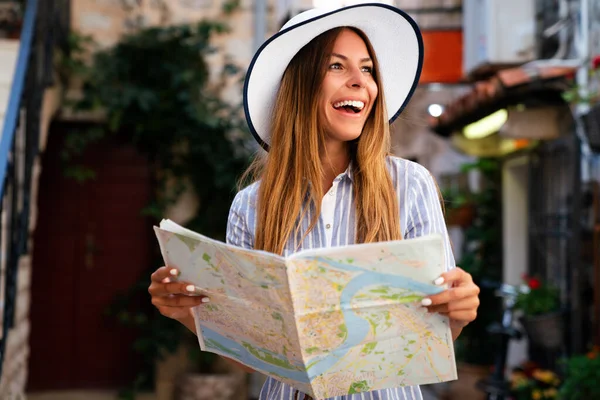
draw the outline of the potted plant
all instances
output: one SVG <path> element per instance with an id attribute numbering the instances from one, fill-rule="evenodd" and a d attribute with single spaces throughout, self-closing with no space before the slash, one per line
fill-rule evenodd
<path id="1" fill-rule="evenodd" d="M 556 349 L 560 347 L 563 341 L 563 314 L 560 308 L 560 299 L 558 289 L 551 285 L 543 282 L 539 279 L 535 277 L 524 276 L 523 278 L 527 285 L 528 290 L 521 292 L 517 298 L 515 309 L 522 311 L 521 322 L 528 336 L 531 343 L 546 349 Z"/>
<path id="2" fill-rule="evenodd" d="M 514 400 L 532 400 L 530 399 L 540 400 L 557 399 L 559 394 L 559 389 L 561 381 L 557 374 L 552 371 L 539 368 L 535 363 L 525 363 L 522 367 L 518 367 L 513 370 L 510 378 L 511 390 L 511 395 Z"/>
<path id="3" fill-rule="evenodd" d="M 559 391 L 561 399 L 568 400 L 600 399 L 600 346 L 595 346 L 590 352 L 584 355 L 576 355 L 565 360 L 566 373 L 564 381 Z"/>
<path id="4" fill-rule="evenodd" d="M 441 191 L 445 206 L 445 219 L 448 226 L 458 226 L 464 228 L 468 227 L 474 221 L 476 208 L 469 194 L 458 189 L 452 188 L 446 188 Z"/>
<path id="5" fill-rule="evenodd" d="M 467 172 L 471 168 L 471 164 L 465 164 L 459 173 L 443 175 L 440 180 L 441 194 L 444 203 L 445 219 L 447 226 L 458 226 L 462 228 L 466 228 L 474 222 L 476 208 L 474 202 L 474 197 L 469 188 L 467 176 Z"/>
<path id="6" fill-rule="evenodd" d="M 20 38 L 23 22 L 23 18 L 25 6 L 24 1 L 13 1 L 11 2 L 6 2 L 0 9 L 0 29 L 6 38 L 17 40 Z"/>

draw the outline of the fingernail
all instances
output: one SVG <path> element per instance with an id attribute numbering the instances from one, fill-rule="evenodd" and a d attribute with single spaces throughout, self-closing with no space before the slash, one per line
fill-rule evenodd
<path id="1" fill-rule="evenodd" d="M 178 271 L 176 269 L 172 269 L 171 268 L 170 273 L 172 276 L 176 276 L 178 275 Z"/>
<path id="2" fill-rule="evenodd" d="M 442 285 L 445 281 L 446 280 L 442 277 L 437 278 L 434 282 L 434 284 L 440 286 L 438 285 Z"/>
<path id="3" fill-rule="evenodd" d="M 191 293 L 194 293 L 195 291 L 195 286 L 193 285 L 188 285 L 187 287 L 186 285 L 186 290 Z"/>
<path id="4" fill-rule="evenodd" d="M 423 300 L 422 298 L 421 304 L 426 307 L 431 305 L 432 304 L 432 300 L 428 298 L 424 298 Z"/>
<path id="5" fill-rule="evenodd" d="M 170 278 L 167 277 L 163 279 L 162 282 L 163 283 L 169 283 L 171 282 Z"/>
<path id="6" fill-rule="evenodd" d="M 210 299 L 208 297 L 204 297 L 204 299 L 203 297 L 201 301 L 202 303 L 206 303 L 210 302 Z"/>

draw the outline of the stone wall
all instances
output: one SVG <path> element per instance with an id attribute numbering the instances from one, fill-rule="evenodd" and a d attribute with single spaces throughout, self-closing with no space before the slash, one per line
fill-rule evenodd
<path id="1" fill-rule="evenodd" d="M 18 292 L 16 300 L 15 323 L 13 328 L 8 333 L 5 356 L 3 366 L 2 376 L 0 380 L 0 399 L 15 400 L 24 398 L 24 393 L 27 377 L 27 361 L 29 353 L 28 341 L 30 328 L 29 313 L 31 270 L 31 258 L 28 254 L 19 259 L 18 286 Z"/>
<path id="2" fill-rule="evenodd" d="M 0 379 L 0 400 L 18 400 L 25 399 L 25 391 L 27 379 L 29 350 L 30 318 L 29 320 L 31 278 L 32 270 L 32 259 L 30 254 L 25 254 L 19 259 L 17 281 L 18 287 L 15 307 L 15 319 L 13 328 L 8 332 L 5 355 L 3 364 L 2 375 Z M 40 150 L 43 151 L 50 122 L 57 111 L 60 103 L 58 87 L 45 92 L 41 113 L 40 138 Z M 42 164 L 39 155 L 34 163 L 32 177 L 29 235 L 30 239 L 29 250 L 31 254 L 33 243 L 31 238 L 37 222 L 37 196 Z"/>

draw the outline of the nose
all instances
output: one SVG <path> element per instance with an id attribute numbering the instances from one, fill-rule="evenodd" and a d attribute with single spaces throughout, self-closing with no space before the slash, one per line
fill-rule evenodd
<path id="1" fill-rule="evenodd" d="M 366 87 L 366 78 L 363 71 L 362 71 L 360 67 L 352 68 L 347 84 L 350 87 L 358 88 L 362 88 Z"/>

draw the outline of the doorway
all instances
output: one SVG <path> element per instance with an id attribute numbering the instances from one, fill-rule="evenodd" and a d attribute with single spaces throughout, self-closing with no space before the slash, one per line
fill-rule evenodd
<path id="1" fill-rule="evenodd" d="M 152 222 L 140 212 L 149 203 L 153 187 L 152 170 L 147 159 L 132 146 L 121 142 L 114 137 L 106 138 L 90 147 L 81 158 L 81 163 L 95 172 L 96 177 L 82 184 L 65 177 L 61 153 L 65 139 L 69 133 L 86 126 L 64 122 L 54 122 L 50 128 L 48 143 L 43 157 L 38 199 L 38 216 L 33 245 L 33 265 L 31 295 L 31 325 L 28 391 L 41 391 L 75 389 L 113 389 L 131 383 L 134 378 L 138 362 L 132 349 L 135 333 L 119 324 L 115 318 L 107 315 L 106 310 L 117 294 L 132 286 L 154 261 L 156 242 L 152 230 Z"/>

